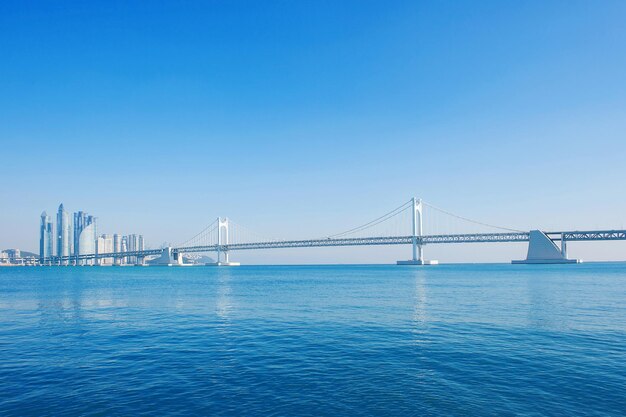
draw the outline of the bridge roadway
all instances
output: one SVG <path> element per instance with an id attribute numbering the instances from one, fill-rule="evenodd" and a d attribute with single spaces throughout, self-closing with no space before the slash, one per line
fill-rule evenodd
<path id="1" fill-rule="evenodd" d="M 350 246 L 385 245 L 412 244 L 413 236 L 391 236 L 387 237 L 341 238 L 328 238 L 304 240 L 274 241 L 244 243 L 221 245 L 219 249 L 223 251 L 290 248 L 317 247 Z M 435 244 L 466 243 L 492 243 L 515 242 L 529 242 L 529 232 L 507 232 L 505 233 L 456 234 L 432 235 L 426 235 L 417 238 L 417 243 L 422 245 Z M 626 240 L 626 230 L 597 230 L 590 231 L 545 232 L 552 240 L 581 241 L 616 240 Z M 172 252 L 185 253 L 217 251 L 218 245 L 209 245 L 172 248 Z"/>
<path id="2" fill-rule="evenodd" d="M 353 246 L 390 245 L 412 244 L 413 240 L 413 236 L 390 236 L 385 237 L 343 238 L 326 238 L 303 240 L 271 241 L 246 243 L 237 243 L 219 246 L 221 251 L 251 250 L 289 248 L 320 247 Z M 418 237 L 418 244 L 451 243 L 490 242 L 521 242 L 528 241 L 528 233 L 522 232 L 516 232 L 512 233 L 503 233 L 464 235 L 434 235 Z M 173 252 L 184 253 L 217 251 L 219 245 L 211 245 L 209 246 L 194 246 L 173 248 Z"/>
<path id="3" fill-rule="evenodd" d="M 177 247 L 172 248 L 173 253 L 217 252 L 219 250 L 223 252 L 243 250 L 319 247 L 390 245 L 413 244 L 413 236 L 370 237 L 356 238 L 326 238 L 302 240 L 269 241 L 245 243 L 235 243 L 224 245 L 216 245 Z M 529 242 L 529 232 L 506 232 L 504 233 L 450 234 L 436 235 L 425 235 L 417 238 L 418 245 L 462 243 L 488 243 Z M 626 230 L 594 230 L 592 231 L 563 231 L 545 232 L 553 241 L 559 241 L 563 239 L 568 242 L 577 241 L 599 241 L 626 240 Z M 59 262 L 105 258 L 113 258 L 136 257 L 143 258 L 147 256 L 159 255 L 164 251 L 160 249 L 150 249 L 142 251 L 103 253 L 99 254 L 87 254 L 65 257 L 53 257 L 45 261 L 54 263 Z"/>

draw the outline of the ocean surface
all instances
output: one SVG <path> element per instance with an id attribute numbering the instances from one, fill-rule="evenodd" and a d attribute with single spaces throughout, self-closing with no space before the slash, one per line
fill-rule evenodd
<path id="1" fill-rule="evenodd" d="M 118 415 L 297 416 L 553 415 L 626 416 L 626 264 L 610 263 L 554 266 L 526 265 L 443 265 L 428 267 L 368 266 L 244 266 L 231 268 L 103 267 L 0 268 L 0 416 Z"/>

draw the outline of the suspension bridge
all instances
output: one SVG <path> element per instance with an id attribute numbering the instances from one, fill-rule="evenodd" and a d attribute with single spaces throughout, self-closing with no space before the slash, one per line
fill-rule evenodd
<path id="1" fill-rule="evenodd" d="M 175 246 L 140 251 L 97 253 L 47 258 L 39 261 L 45 265 L 71 265 L 98 264 L 101 259 L 113 259 L 115 265 L 124 259 L 134 259 L 136 263 L 143 264 L 146 257 L 154 257 L 156 265 L 183 266 L 183 255 L 203 253 L 215 253 L 217 259 L 213 266 L 235 266 L 240 264 L 230 260 L 230 252 L 246 250 L 266 250 L 271 249 L 387 245 L 410 245 L 412 249 L 412 259 L 398 261 L 397 265 L 433 265 L 439 262 L 424 258 L 424 246 L 437 244 L 528 242 L 527 258 L 512 263 L 576 263 L 580 260 L 567 258 L 567 242 L 580 241 L 597 241 L 626 240 L 626 230 L 549 231 L 533 230 L 522 230 L 494 225 L 457 215 L 416 198 L 412 199 L 383 215 L 361 225 L 338 233 L 306 239 L 279 239 L 263 237 L 227 218 L 218 218 L 190 239 Z"/>

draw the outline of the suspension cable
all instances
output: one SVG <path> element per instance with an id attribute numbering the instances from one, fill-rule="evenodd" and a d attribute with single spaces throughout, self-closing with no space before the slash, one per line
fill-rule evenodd
<path id="1" fill-rule="evenodd" d="M 442 209 L 423 201 L 422 200 L 422 204 L 423 204 L 431 208 L 448 215 L 462 220 L 480 225 L 497 229 L 509 231 L 514 232 L 525 232 L 520 230 L 503 227 L 485 223 L 460 216 Z"/>
<path id="2" fill-rule="evenodd" d="M 372 227 L 385 221 L 391 218 L 400 213 L 408 207 L 412 202 L 412 200 L 410 200 L 405 203 L 389 212 L 369 222 L 362 225 L 343 232 L 327 236 L 324 237 L 329 238 L 334 238 L 347 235 L 348 234 L 364 230 L 370 227 Z"/>
<path id="3" fill-rule="evenodd" d="M 178 247 L 182 247 L 186 246 L 189 242 L 191 242 L 203 234 L 205 234 L 210 227 L 212 229 L 208 231 L 208 235 L 214 231 L 215 227 L 214 225 L 218 222 L 215 219 L 212 223 L 207 226 L 201 231 L 191 238 L 182 243 L 178 245 Z"/>
<path id="4" fill-rule="evenodd" d="M 248 228 L 229 219 L 229 223 L 234 226 L 235 226 L 235 229 L 242 229 L 243 232 L 247 232 L 250 236 L 250 237 L 259 238 L 263 241 L 277 241 L 281 239 L 272 238 L 265 236 L 263 236 L 252 230 L 253 229 Z"/>

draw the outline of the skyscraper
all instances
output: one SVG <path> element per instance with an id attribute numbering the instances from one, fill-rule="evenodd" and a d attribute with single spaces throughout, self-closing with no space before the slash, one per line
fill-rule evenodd
<path id="1" fill-rule="evenodd" d="M 144 251 L 144 240 L 143 235 L 132 234 L 125 237 L 127 244 L 127 251 L 131 252 L 138 251 Z M 136 256 L 127 256 L 128 263 L 137 264 L 140 260 L 140 258 Z"/>
<path id="2" fill-rule="evenodd" d="M 136 234 L 132 234 L 127 236 L 127 246 L 128 244 L 127 250 L 130 252 L 137 251 L 138 249 L 138 241 L 137 236 Z M 134 264 L 138 261 L 136 256 L 129 256 L 128 258 L 127 256 L 128 262 L 129 263 Z"/>
<path id="3" fill-rule="evenodd" d="M 79 250 L 78 255 L 96 254 L 96 244 L 95 227 L 95 223 L 90 223 L 85 226 L 80 233 L 79 240 Z M 93 264 L 93 261 L 83 262 L 84 263 Z"/>
<path id="4" fill-rule="evenodd" d="M 56 230 L 57 240 L 56 255 L 60 257 L 65 256 L 70 256 L 71 244 L 71 227 L 68 214 L 65 210 L 62 203 L 59 207 L 57 214 L 57 219 Z"/>
<path id="5" fill-rule="evenodd" d="M 93 225 L 93 231 L 94 235 L 93 239 L 94 241 L 93 245 L 95 245 L 95 241 L 97 233 L 96 217 L 89 215 L 86 212 L 80 211 L 74 213 L 73 222 L 74 228 L 73 226 L 74 254 L 77 255 L 82 253 L 80 246 L 80 238 L 83 231 L 88 225 Z"/>
<path id="6" fill-rule="evenodd" d="M 43 259 L 53 257 L 53 226 L 50 218 L 45 211 L 41 214 L 40 237 L 40 262 L 43 262 Z"/>
<path id="7" fill-rule="evenodd" d="M 96 249 L 96 236 L 97 231 L 96 226 L 96 218 L 82 211 L 74 212 L 74 255 L 94 254 Z"/>
<path id="8" fill-rule="evenodd" d="M 79 242 L 80 234 L 85 226 L 86 220 L 86 213 L 80 211 L 73 214 L 73 227 L 74 255 L 78 255 L 80 250 L 79 249 Z"/>
<path id="9" fill-rule="evenodd" d="M 138 251 L 142 251 L 145 249 L 144 246 L 144 240 L 143 235 L 138 235 L 138 244 L 137 249 Z M 144 263 L 144 258 L 142 257 L 138 257 L 137 259 L 137 263 Z"/>
<path id="10" fill-rule="evenodd" d="M 122 236 L 121 244 L 122 250 L 120 251 L 125 252 L 126 252 L 129 250 L 128 241 L 128 237 L 126 236 Z M 125 257 L 121 259 L 121 263 L 124 264 L 128 263 L 130 261 L 128 257 Z"/>
<path id="11" fill-rule="evenodd" d="M 114 252 L 118 253 L 122 252 L 122 236 L 119 234 L 114 234 L 113 238 L 114 244 L 113 242 L 114 248 Z M 116 258 L 115 259 L 115 264 L 117 265 L 121 264 L 122 258 L 118 257 Z"/>

